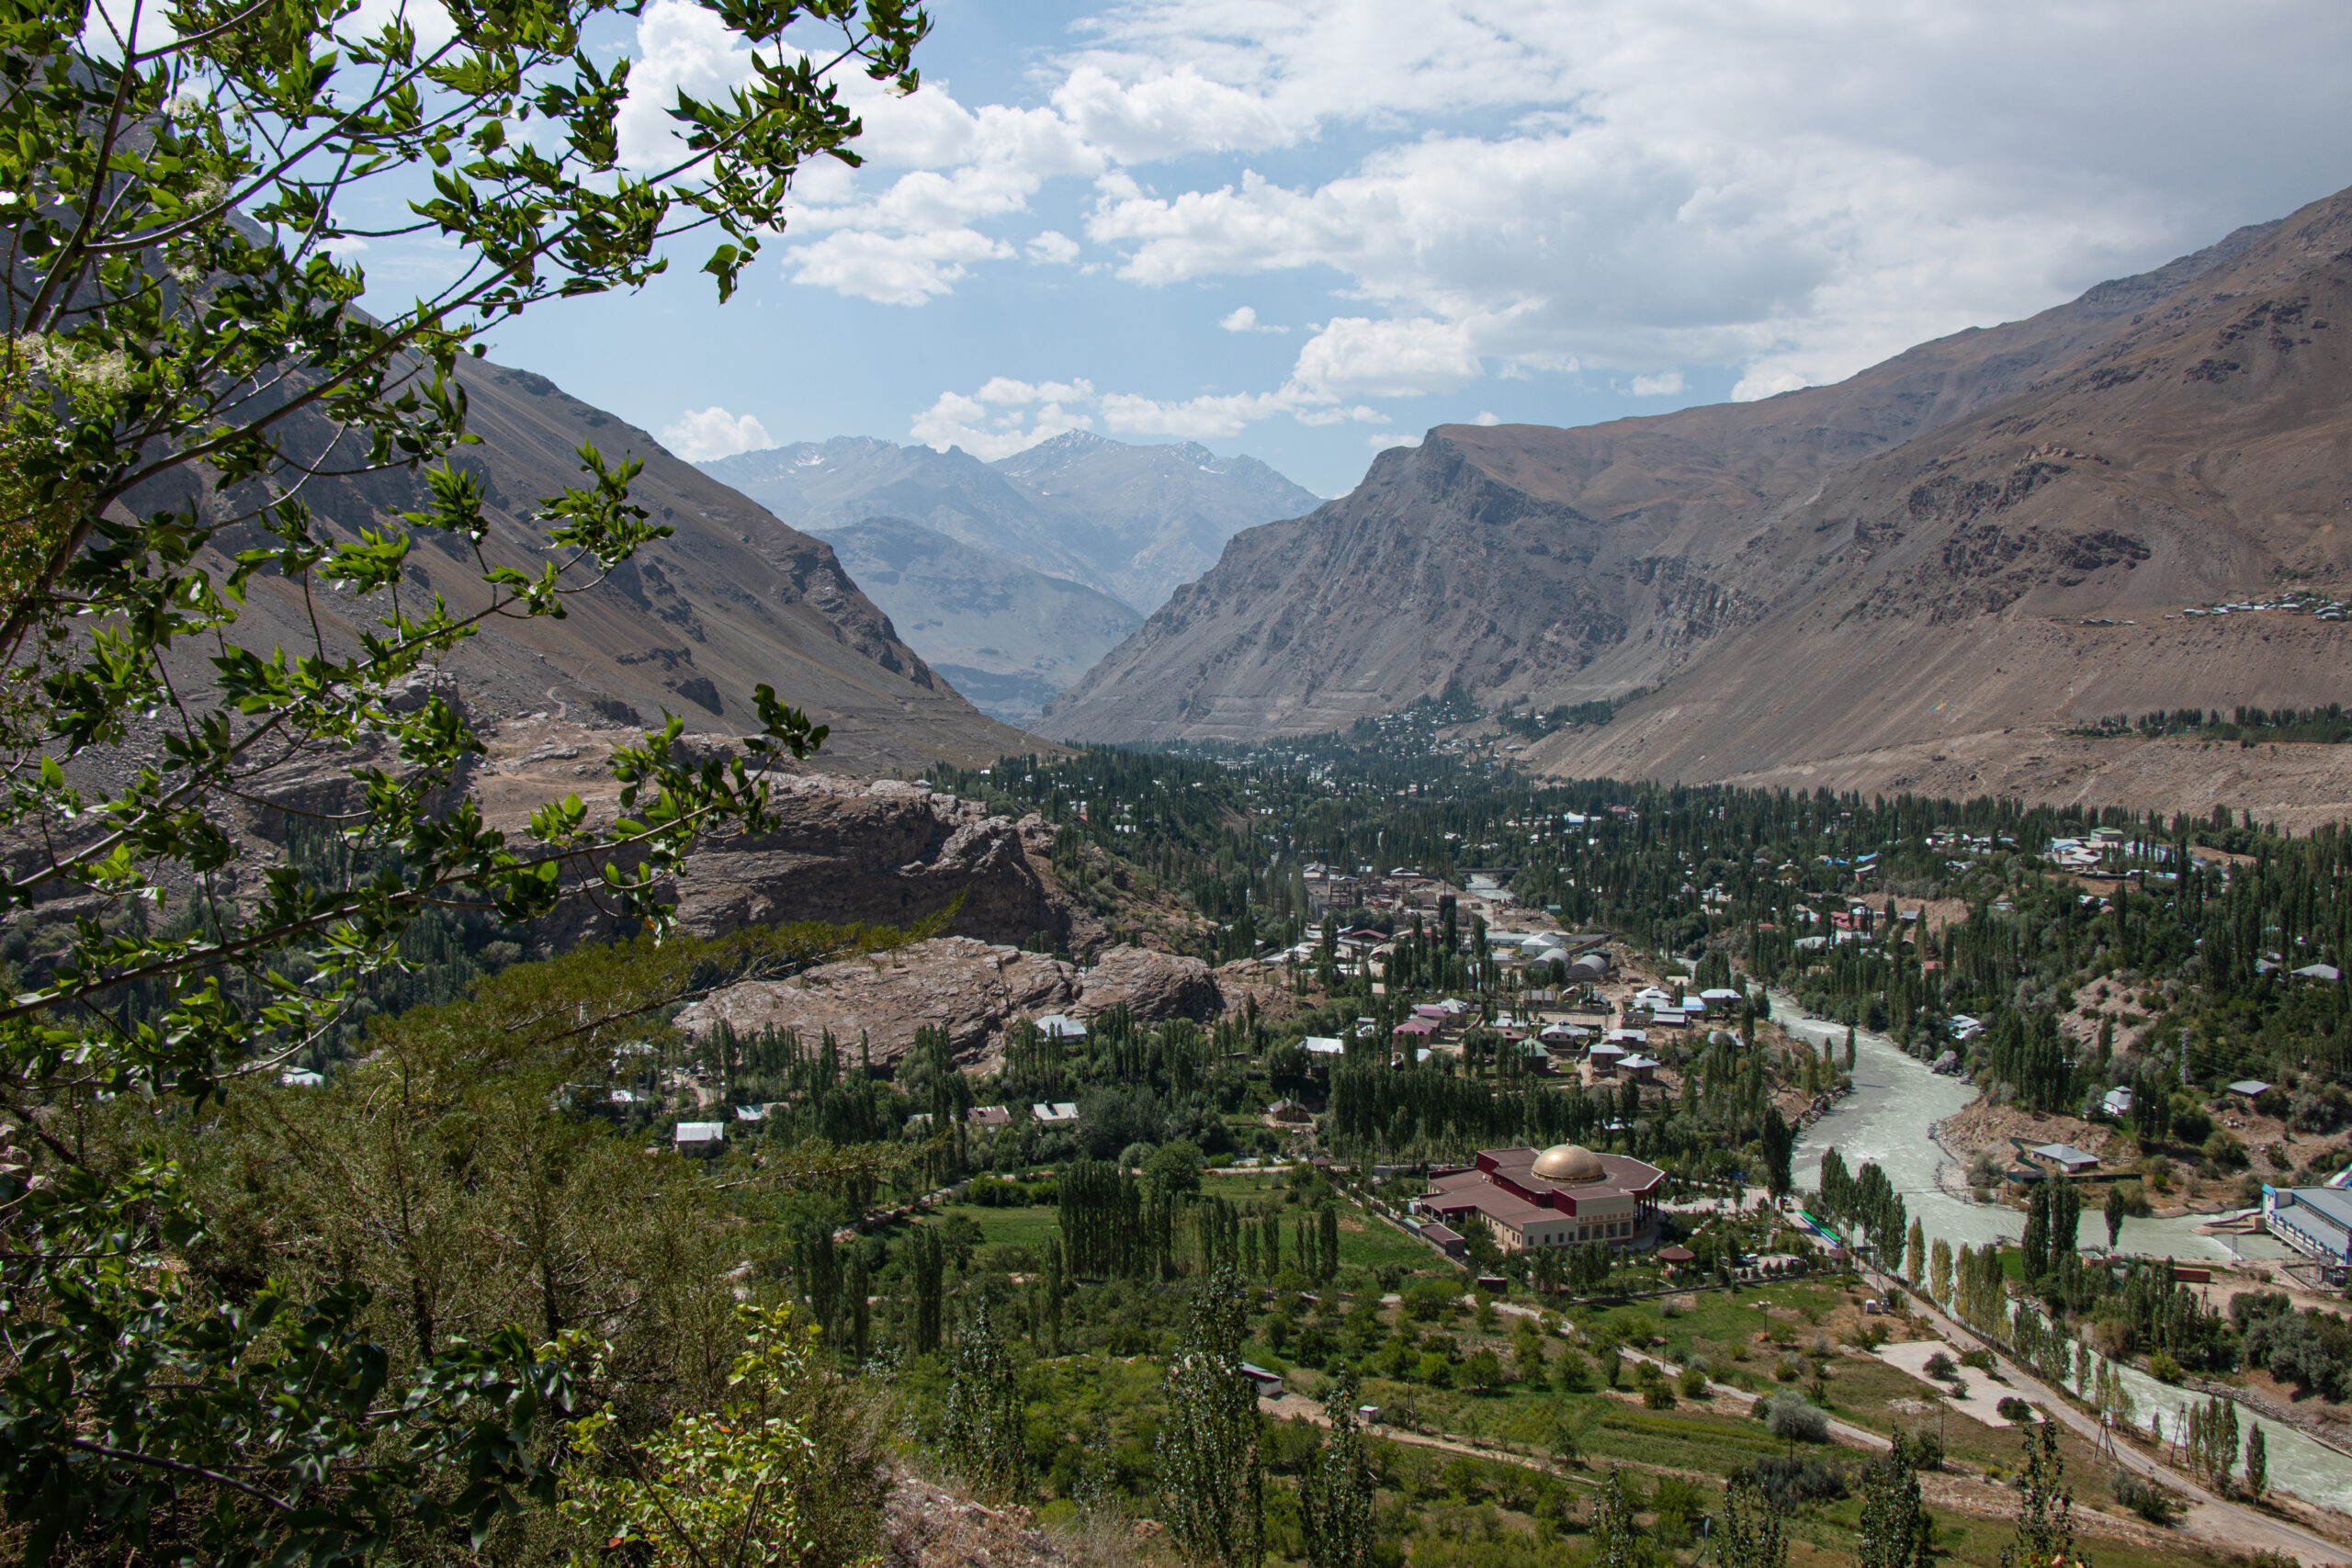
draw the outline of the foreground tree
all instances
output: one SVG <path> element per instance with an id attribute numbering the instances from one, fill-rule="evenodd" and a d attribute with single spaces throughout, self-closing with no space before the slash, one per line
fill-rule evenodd
<path id="1" fill-rule="evenodd" d="M 1254 1568 L 1263 1556 L 1264 1478 L 1255 1385 L 1241 1372 L 1238 1354 L 1246 1328 L 1247 1306 L 1237 1274 L 1223 1267 L 1199 1286 L 1189 1325 L 1170 1363 L 1167 1375 L 1167 1413 L 1158 1444 L 1159 1492 L 1165 1522 L 1181 1553 L 1202 1568 Z"/>
<path id="2" fill-rule="evenodd" d="M 1871 1462 L 1864 1471 L 1864 1495 L 1858 1526 L 1857 1568 L 1932 1568 L 1934 1527 L 1924 1503 L 1917 1472 L 1905 1457 L 1905 1445 L 1898 1443 L 1894 1452 Z"/>
<path id="3" fill-rule="evenodd" d="M 2043 1421 L 2030 1427 L 2024 1436 L 2018 1517 L 2013 1540 L 2001 1551 L 2002 1568 L 2088 1568 L 2088 1560 L 2075 1555 L 2071 1517 L 2072 1492 L 2064 1483 L 2064 1462 L 2058 1445 L 2054 1421 Z"/>
<path id="4" fill-rule="evenodd" d="M 359 1559 L 413 1523 L 484 1532 L 502 1512 L 552 1490 L 541 1433 L 570 1399 L 566 1357 L 512 1327 L 461 1340 L 420 1325 L 420 1359 L 393 1387 L 358 1289 L 297 1297 L 270 1281 L 214 1293 L 175 1263 L 206 1245 L 206 1220 L 166 1160 L 106 1160 L 56 1129 L 165 1096 L 202 1107 L 338 1031 L 416 919 L 459 909 L 524 923 L 577 889 L 658 935 L 671 921 L 662 888 L 695 840 L 767 829 L 769 765 L 821 745 L 824 729 L 760 688 L 759 728 L 729 758 L 687 756 L 676 721 L 615 753 L 618 819 L 595 827 L 577 797 L 545 807 L 512 842 L 460 795 L 460 767 L 482 749 L 457 707 L 419 676 L 492 619 L 553 616 L 663 530 L 627 498 L 634 468 L 582 449 L 582 484 L 540 503 L 541 538 L 505 556 L 488 533 L 484 480 L 448 459 L 468 437 L 456 364 L 483 323 L 553 299 L 640 286 L 693 242 L 723 298 L 775 227 L 802 160 L 850 152 L 859 130 L 830 74 L 848 63 L 902 91 L 928 19 L 896 0 L 711 0 L 751 63 L 741 88 L 670 106 L 679 135 L 660 168 L 624 167 L 617 128 L 628 69 L 600 64 L 584 28 L 630 0 L 534 0 L 364 10 L 350 0 L 190 0 L 153 9 L 0 0 L 0 204 L 10 243 L 0 355 L 1 912 L 44 932 L 44 957 L 0 1004 L 0 1101 L 17 1138 L 0 1180 L 7 1320 L 0 1381 L 0 1492 L 36 1565 L 70 1542 L 218 1562 Z M 432 235 L 458 263 L 453 281 L 403 310 L 367 314 L 345 241 Z M 398 467 L 424 470 L 429 502 L 390 529 L 337 527 L 308 508 L 312 482 Z M 239 610 L 256 592 L 301 607 L 336 601 L 362 630 L 282 649 L 237 642 Z M 481 587 L 462 611 L 402 590 L 404 559 L 420 537 L 471 560 Z M 247 826 L 265 808 L 337 848 L 332 877 L 253 853 Z M 425 177 L 400 222 L 360 230 L 347 215 L 401 206 L 374 184 Z M 835 43 L 812 59 L 786 32 Z"/>
<path id="5" fill-rule="evenodd" d="M 1311 1568 L 1371 1568 L 1376 1543 L 1373 1513 L 1376 1479 L 1357 1415 L 1360 1386 L 1353 1371 L 1343 1368 L 1328 1381 L 1323 1400 L 1329 1437 L 1300 1480 L 1297 1492 L 1302 1530 Z"/>
<path id="6" fill-rule="evenodd" d="M 1012 1358 L 984 1296 L 976 1301 L 963 1328 L 950 1371 L 944 1437 L 948 1461 L 978 1493 L 1000 1500 L 1015 1496 L 1026 1480 L 1025 1433 L 1026 1414 Z"/>
<path id="7" fill-rule="evenodd" d="M 1721 1513 L 1713 1533 L 1715 1560 L 1721 1568 L 1787 1568 L 1788 1550 L 1781 1513 L 1750 1479 L 1740 1475 L 1728 1483 Z"/>

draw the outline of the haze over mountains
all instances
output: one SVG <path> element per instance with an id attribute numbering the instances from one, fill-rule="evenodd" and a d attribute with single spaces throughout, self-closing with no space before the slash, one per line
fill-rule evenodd
<path id="1" fill-rule="evenodd" d="M 1084 584 L 1035 570 L 901 518 L 877 517 L 821 531 L 860 588 L 889 615 L 899 635 L 922 650 L 928 663 L 984 713 L 1023 728 L 1034 723 L 1046 704 L 1141 625 L 1144 617 L 1120 600 Z"/>
<path id="2" fill-rule="evenodd" d="M 1195 443 L 1138 446 L 1073 431 L 990 464 L 956 447 L 943 452 L 853 436 L 760 450 L 703 464 L 706 472 L 747 494 L 795 526 L 818 533 L 876 516 L 905 519 L 1021 566 L 1096 588 L 1148 615 L 1178 586 L 1208 570 L 1230 536 L 1245 527 L 1312 510 L 1321 499 L 1251 457 L 1221 457 Z"/>
<path id="3" fill-rule="evenodd" d="M 1894 759 L 1854 776 L 1901 779 L 1904 748 L 1945 763 L 1973 738 L 2173 705 L 2290 705 L 2339 700 L 2350 631 L 2301 615 L 2180 618 L 2183 609 L 2295 588 L 2352 592 L 2352 468 L 2347 465 L 2352 197 L 2339 196 L 2027 320 L 1928 343 L 1833 387 L 1584 428 L 1440 426 L 1418 449 L 1384 453 L 1355 491 L 1305 516 L 1238 534 L 1218 561 L 1048 710 L 1040 729 L 1077 739 L 1238 739 L 1329 729 L 1461 683 L 1541 707 L 1656 689 L 1610 725 L 1544 740 L 1536 761 L 1572 773 L 1765 779 L 1845 756 Z"/>
<path id="4" fill-rule="evenodd" d="M 858 582 L 891 617 L 899 633 L 986 712 L 1014 724 L 1032 724 L 1045 705 L 1133 631 L 1174 588 L 1206 570 L 1236 531 L 1316 507 L 1320 500 L 1251 457 L 1222 457 L 1193 443 L 1139 446 L 1073 431 L 990 464 L 964 452 L 851 437 L 759 450 L 702 464 L 704 470 L 841 550 Z"/>

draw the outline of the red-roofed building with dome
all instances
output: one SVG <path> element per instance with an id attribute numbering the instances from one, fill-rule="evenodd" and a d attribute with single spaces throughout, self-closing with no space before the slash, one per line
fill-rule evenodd
<path id="1" fill-rule="evenodd" d="M 1620 1248 L 1646 1247 L 1657 1244 L 1656 1202 L 1666 1179 L 1660 1168 L 1628 1156 L 1596 1153 L 1578 1145 L 1560 1145 L 1541 1151 L 1529 1147 L 1481 1150 L 1473 1168 L 1433 1179 L 1429 1192 L 1412 1203 L 1415 1211 L 1441 1218 L 1458 1231 L 1472 1224 L 1484 1225 L 1502 1251 L 1569 1247 L 1597 1240 Z"/>

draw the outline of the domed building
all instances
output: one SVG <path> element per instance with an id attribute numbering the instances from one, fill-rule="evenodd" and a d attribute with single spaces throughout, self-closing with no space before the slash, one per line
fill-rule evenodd
<path id="1" fill-rule="evenodd" d="M 1429 1192 L 1413 1202 L 1415 1211 L 1442 1219 L 1457 1232 L 1472 1223 L 1484 1225 L 1502 1251 L 1569 1247 L 1597 1240 L 1619 1248 L 1645 1248 L 1657 1245 L 1656 1201 L 1666 1179 L 1660 1168 L 1628 1156 L 1598 1153 L 1577 1145 L 1566 1144 L 1541 1150 L 1526 1147 L 1480 1151 L 1475 1168 L 1433 1179 Z"/>

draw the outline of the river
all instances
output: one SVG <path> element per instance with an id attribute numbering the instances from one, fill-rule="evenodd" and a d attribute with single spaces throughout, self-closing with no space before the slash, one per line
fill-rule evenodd
<path id="1" fill-rule="evenodd" d="M 1815 1189 L 1823 1153 L 1837 1147 L 1850 1170 L 1871 1162 L 1880 1165 L 1931 1240 L 1940 1236 L 1954 1247 L 2019 1238 L 2024 1214 L 2001 1204 L 1980 1204 L 1947 1190 L 1939 1175 L 1951 1162 L 1930 1134 L 1930 1126 L 1973 1103 L 1977 1089 L 1967 1080 L 1935 1074 L 1883 1035 L 1858 1029 L 1854 1090 L 1804 1132 L 1794 1156 L 1793 1176 L 1798 1190 Z M 2208 1216 L 2127 1218 L 2116 1247 L 2120 1253 L 2198 1260 L 2286 1257 L 2286 1249 L 2268 1236 L 2217 1236 L 2199 1234 Z M 1777 991 L 1771 995 L 1773 1020 L 1785 1031 L 1816 1044 L 1833 1041 L 1842 1048 L 1845 1026 L 1804 1015 L 1792 998 Z M 2104 1219 L 2097 1213 L 2084 1215 L 2081 1238 L 2086 1244 L 2104 1240 Z"/>
<path id="2" fill-rule="evenodd" d="M 1951 1163 L 1928 1131 L 1933 1123 L 1972 1104 L 1977 1091 L 1969 1081 L 1937 1075 L 1883 1036 L 1858 1029 L 1854 1090 L 1805 1132 L 1792 1162 L 1797 1190 L 1815 1190 L 1823 1154 L 1836 1147 L 1850 1169 L 1873 1162 L 1885 1171 L 1930 1240 L 1940 1237 L 1955 1247 L 2018 1238 L 2024 1224 L 2019 1211 L 1954 1196 L 1939 1180 L 1941 1168 Z M 2264 1421 L 2271 1483 L 2310 1502 L 2352 1514 L 2352 1458 L 2276 1422 Z M 2267 1236 L 2217 1237 L 2198 1234 L 2199 1215 L 2126 1220 L 2118 1251 L 2188 1259 L 2286 1257 L 2280 1245 Z M 2188 1393 L 2128 1366 L 2115 1367 L 2135 1402 L 2134 1421 L 2144 1430 L 2151 1414 L 2161 1414 L 2166 1433 L 2176 1430 Z M 1844 1041 L 1845 1026 L 1804 1016 L 1792 997 L 1772 994 L 1773 1020 L 1789 1032 L 1815 1043 Z M 2095 1213 L 2083 1216 L 2083 1240 L 2103 1240 L 2105 1221 Z M 2241 1432 L 2258 1416 L 2241 1407 Z"/>

